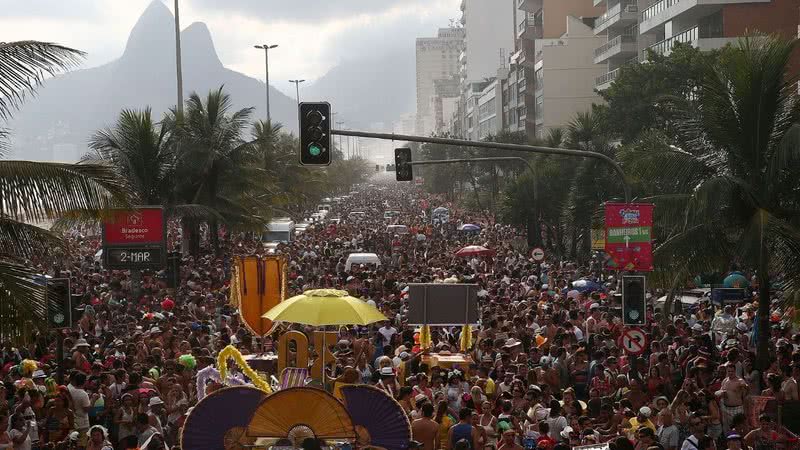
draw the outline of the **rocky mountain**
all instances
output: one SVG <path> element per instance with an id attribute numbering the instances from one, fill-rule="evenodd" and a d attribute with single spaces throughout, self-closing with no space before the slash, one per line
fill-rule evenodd
<path id="1" fill-rule="evenodd" d="M 92 132 L 113 123 L 122 108 L 142 108 L 149 105 L 158 116 L 176 103 L 175 85 L 174 23 L 172 13 L 161 1 L 155 0 L 146 9 L 132 30 L 123 55 L 118 59 L 99 67 L 71 72 L 47 81 L 35 97 L 31 98 L 8 125 L 12 132 L 14 157 L 27 159 L 73 161 L 86 152 L 86 142 Z M 264 82 L 225 68 L 218 57 L 208 28 L 202 23 L 193 23 L 181 32 L 184 92 L 185 99 L 193 91 L 203 96 L 210 90 L 223 85 L 232 98 L 235 108 L 255 106 L 254 117 L 265 117 Z M 271 86 L 270 91 L 271 112 L 273 120 L 282 122 L 290 129 L 296 128 L 296 102 Z"/>
<path id="2" fill-rule="evenodd" d="M 331 103 L 333 110 L 339 113 L 336 120 L 345 120 L 347 128 L 370 129 L 375 123 L 384 123 L 388 128 L 380 131 L 391 131 L 391 122 L 397 120 L 401 114 L 415 111 L 415 61 L 414 46 L 409 46 L 408 51 L 397 51 L 389 54 L 365 55 L 353 60 L 342 62 L 301 92 L 301 97 L 305 99 L 325 99 Z"/>
<path id="3" fill-rule="evenodd" d="M 86 143 L 91 133 L 113 123 L 121 109 L 151 107 L 158 118 L 176 103 L 175 85 L 174 20 L 172 13 L 161 0 L 154 0 L 143 13 L 130 33 L 124 52 L 119 59 L 98 67 L 74 71 L 48 80 L 7 125 L 12 131 L 12 157 L 41 160 L 74 161 L 87 152 Z M 405 112 L 414 111 L 415 73 L 414 46 L 409 46 L 407 51 L 360 55 L 356 59 L 343 62 L 318 79 L 301 87 L 301 98 L 310 101 L 329 101 L 338 115 L 336 120 L 344 120 L 349 128 L 369 129 L 380 123 L 384 124 L 382 131 L 391 128 L 391 122 Z M 204 23 L 193 23 L 181 32 L 184 98 L 194 91 L 203 96 L 210 90 L 223 85 L 232 98 L 235 108 L 255 106 L 254 118 L 265 118 L 264 82 L 225 68 L 218 56 L 209 30 Z M 270 86 L 271 115 L 274 121 L 280 121 L 288 130 L 297 131 L 297 116 L 295 99 Z"/>

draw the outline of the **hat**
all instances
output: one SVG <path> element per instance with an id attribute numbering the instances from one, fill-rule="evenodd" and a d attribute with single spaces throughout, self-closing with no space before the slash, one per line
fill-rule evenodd
<path id="1" fill-rule="evenodd" d="M 698 331 L 702 332 L 703 331 L 703 327 L 701 324 L 697 323 L 696 323 L 690 328 L 694 331 Z"/>
<path id="2" fill-rule="evenodd" d="M 46 375 L 44 371 L 42 370 L 36 370 L 35 372 L 34 370 L 32 377 L 33 379 L 37 379 L 46 378 Z"/>
<path id="3" fill-rule="evenodd" d="M 160 333 L 162 332 L 160 328 L 156 326 L 151 329 L 150 328 L 150 333 Z"/>
<path id="4" fill-rule="evenodd" d="M 564 427 L 560 434 L 563 439 L 569 439 L 570 435 L 570 433 L 574 432 L 574 429 L 572 427 L 568 426 L 567 426 L 565 427 Z"/>
<path id="5" fill-rule="evenodd" d="M 73 347 L 73 351 L 81 347 L 90 347 L 90 346 L 86 340 L 82 338 L 81 338 L 77 340 L 75 345 Z"/>
<path id="6" fill-rule="evenodd" d="M 381 376 L 393 376 L 395 375 L 394 370 L 392 367 L 382 367 L 379 372 Z"/>
<path id="7" fill-rule="evenodd" d="M 726 438 L 728 440 L 741 440 L 742 438 L 742 436 L 741 435 L 734 432 L 734 433 L 729 434 Z"/>
<path id="8" fill-rule="evenodd" d="M 601 308 L 599 307 L 601 306 L 597 303 L 592 303 L 589 308 L 590 310 L 595 309 Z"/>
<path id="9" fill-rule="evenodd" d="M 401 345 L 396 349 L 395 350 L 395 356 L 399 356 L 401 353 L 409 351 L 408 350 L 408 349 L 405 345 Z"/>
<path id="10" fill-rule="evenodd" d="M 410 354 L 407 352 L 402 352 L 399 354 L 399 358 L 402 360 L 404 360 L 410 357 Z"/>
<path id="11" fill-rule="evenodd" d="M 151 397 L 149 401 L 149 405 L 150 407 L 164 404 L 163 400 L 162 400 L 158 397 Z"/>
<path id="12" fill-rule="evenodd" d="M 522 344 L 521 342 L 514 338 L 510 338 L 505 341 L 505 346 L 504 344 L 503 348 L 512 348 L 518 346 Z"/>
<path id="13" fill-rule="evenodd" d="M 747 332 L 749 328 L 746 323 L 742 322 L 738 322 L 740 323 L 737 323 L 736 328 L 741 332 Z"/>
<path id="14" fill-rule="evenodd" d="M 428 399 L 428 397 L 424 394 L 419 394 L 414 397 L 414 401 L 415 403 L 419 403 Z"/>
<path id="15" fill-rule="evenodd" d="M 640 414 L 645 417 L 647 417 L 649 418 L 652 412 L 650 408 L 646 406 L 644 406 L 639 409 L 639 414 Z"/>

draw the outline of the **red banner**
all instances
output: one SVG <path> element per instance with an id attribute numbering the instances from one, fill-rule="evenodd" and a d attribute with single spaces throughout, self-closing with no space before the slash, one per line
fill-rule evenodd
<path id="1" fill-rule="evenodd" d="M 103 224 L 103 239 L 104 245 L 158 244 L 163 243 L 165 239 L 164 233 L 165 227 L 163 208 L 143 208 L 136 210 L 123 210 L 115 211 L 112 218 Z"/>
<path id="2" fill-rule="evenodd" d="M 605 223 L 606 233 L 605 248 L 606 252 L 613 261 L 616 268 L 620 270 L 637 271 L 653 271 L 652 242 L 653 204 L 640 204 L 606 203 L 605 208 Z"/>

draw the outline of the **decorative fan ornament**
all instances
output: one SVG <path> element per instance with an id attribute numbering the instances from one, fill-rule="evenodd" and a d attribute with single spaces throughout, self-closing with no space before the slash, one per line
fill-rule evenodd
<path id="1" fill-rule="evenodd" d="M 347 410 L 358 433 L 359 441 L 369 438 L 369 442 L 360 442 L 358 444 L 382 447 L 388 450 L 406 450 L 411 439 L 411 424 L 401 405 L 393 398 L 380 389 L 366 385 L 348 385 L 341 388 L 346 410 Z"/>
<path id="2" fill-rule="evenodd" d="M 309 428 L 313 436 L 302 436 L 323 439 L 355 440 L 355 433 L 350 416 L 342 404 L 334 397 L 323 390 L 305 387 L 280 390 L 263 400 L 254 411 L 247 427 L 247 436 L 258 438 L 289 438 L 292 431 L 297 435 L 308 432 L 296 427 L 301 426 Z"/>
<path id="3" fill-rule="evenodd" d="M 193 408 L 187 417 L 181 436 L 181 449 L 186 450 L 237 450 L 243 431 L 236 432 L 236 428 L 242 429 L 247 426 L 249 420 L 261 401 L 266 397 L 266 393 L 256 388 L 245 386 L 238 386 L 225 388 L 215 391 L 204 398 Z"/>

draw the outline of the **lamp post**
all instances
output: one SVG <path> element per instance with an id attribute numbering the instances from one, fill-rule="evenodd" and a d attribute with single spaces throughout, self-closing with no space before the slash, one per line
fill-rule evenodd
<path id="1" fill-rule="evenodd" d="M 179 5 L 179 0 L 174 0 L 175 24 L 176 54 L 176 66 L 177 88 L 177 110 L 180 116 L 183 112 L 183 92 L 182 69 L 181 47 L 180 34 Z"/>
<path id="2" fill-rule="evenodd" d="M 269 94 L 269 60 L 268 53 L 269 55 L 269 50 L 278 47 L 278 45 L 273 45 L 263 44 L 261 45 L 255 45 L 254 48 L 259 49 L 263 49 L 265 54 L 265 66 L 266 78 L 265 82 L 266 86 L 266 99 L 267 121 L 271 123 L 270 107 Z"/>
<path id="3" fill-rule="evenodd" d="M 289 80 L 290 83 L 294 83 L 296 86 L 296 95 L 297 103 L 299 106 L 299 84 L 305 81 L 307 81 L 303 79 L 299 79 L 295 80 Z"/>

